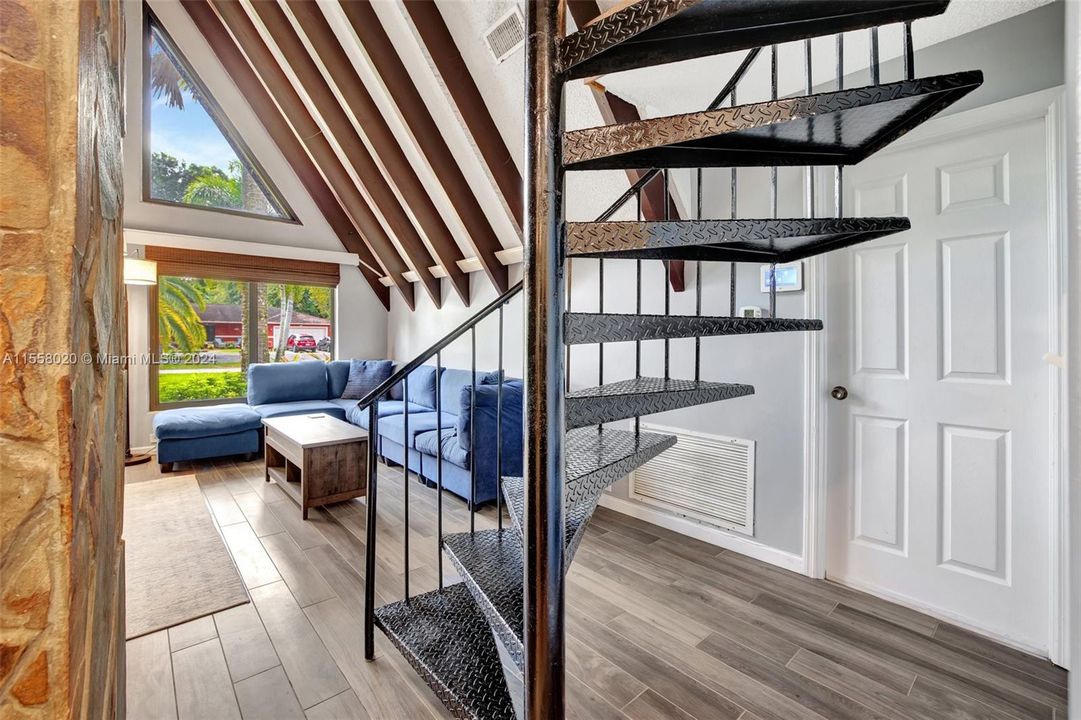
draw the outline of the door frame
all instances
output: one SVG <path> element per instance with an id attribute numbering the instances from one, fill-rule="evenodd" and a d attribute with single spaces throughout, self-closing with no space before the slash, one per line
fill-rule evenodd
<path id="1" fill-rule="evenodd" d="M 1064 155 L 1066 151 L 1065 88 L 1058 86 L 931 120 L 878 154 L 887 155 L 942 141 L 970 135 L 974 129 L 1000 128 L 1036 119 L 1045 121 L 1047 180 L 1049 190 L 1047 291 L 1049 304 L 1048 328 L 1051 347 L 1046 355 L 1050 410 L 1047 420 L 1049 435 L 1049 554 L 1050 601 L 1049 657 L 1055 664 L 1069 668 L 1069 519 L 1067 459 L 1067 394 L 1064 353 L 1067 346 L 1066 303 L 1067 236 L 1065 216 L 1066 191 Z M 804 384 L 803 573 L 812 578 L 824 578 L 826 569 L 828 441 L 828 357 L 823 333 L 806 333 L 804 345 Z M 805 274 L 805 306 L 810 317 L 820 318 L 828 328 L 827 263 L 822 255 L 806 261 Z M 834 183 L 834 169 L 826 167 L 814 170 L 818 187 L 830 187 Z M 832 197 L 820 197 L 816 209 L 820 217 L 833 215 Z"/>

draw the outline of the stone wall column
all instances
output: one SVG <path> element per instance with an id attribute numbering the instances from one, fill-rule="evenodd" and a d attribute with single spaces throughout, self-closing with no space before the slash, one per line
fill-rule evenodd
<path id="1" fill-rule="evenodd" d="M 122 56 L 120 5 L 116 0 L 0 0 L 0 718 L 104 718 L 123 717 L 123 560 L 121 540 L 123 475 L 122 452 L 123 403 L 122 358 L 125 331 L 122 283 L 119 60 Z"/>

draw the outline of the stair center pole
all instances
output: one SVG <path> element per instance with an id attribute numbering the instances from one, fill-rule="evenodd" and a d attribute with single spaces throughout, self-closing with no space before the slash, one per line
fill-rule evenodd
<path id="1" fill-rule="evenodd" d="M 562 3 L 557 0 L 529 0 L 526 15 L 526 115 L 524 289 L 526 358 L 524 476 L 525 480 L 524 547 L 524 707 L 526 720 L 562 720 L 565 714 L 563 505 L 562 494 L 564 471 L 563 301 L 564 295 L 562 262 L 563 188 L 562 142 L 563 121 L 562 79 L 557 66 L 557 39 L 561 22 Z"/>

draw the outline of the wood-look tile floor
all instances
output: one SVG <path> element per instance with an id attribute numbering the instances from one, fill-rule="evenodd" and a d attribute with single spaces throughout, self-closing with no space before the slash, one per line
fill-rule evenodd
<path id="1" fill-rule="evenodd" d="M 602 508 L 593 519 L 569 575 L 567 623 L 568 715 L 575 718 L 638 720 L 699 719 L 762 720 L 885 719 L 1066 720 L 1066 673 L 1055 666 L 907 609 L 831 583 L 811 580 Z M 378 631 L 376 661 L 364 662 L 362 642 L 364 503 L 358 500 L 311 512 L 309 522 L 301 521 L 299 508 L 273 484 L 264 484 L 261 461 L 242 463 L 224 461 L 192 467 L 249 591 L 253 602 L 127 642 L 127 703 L 129 719 L 225 720 L 336 719 L 421 720 L 451 716 Z M 400 471 L 381 468 L 377 574 L 379 603 L 401 598 L 403 582 L 403 481 Z M 413 594 L 434 588 L 436 580 L 435 492 L 413 481 L 407 483 L 410 500 L 410 581 Z M 463 502 L 447 493 L 443 502 L 445 533 L 468 529 L 468 513 Z M 160 477 L 156 464 L 128 469 L 128 483 Z M 494 527 L 494 508 L 478 512 L 477 527 Z"/>

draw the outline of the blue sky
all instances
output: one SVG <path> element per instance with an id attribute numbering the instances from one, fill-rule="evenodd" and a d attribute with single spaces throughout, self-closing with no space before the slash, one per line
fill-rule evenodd
<path id="1" fill-rule="evenodd" d="M 237 160 L 237 156 L 217 126 L 202 106 L 185 89 L 183 93 L 184 105 L 183 110 L 167 105 L 165 95 L 152 98 L 151 113 L 151 149 L 155 152 L 162 151 L 186 162 L 216 166 L 225 170 L 230 162 Z M 152 55 L 161 51 L 155 38 L 151 48 Z"/>

